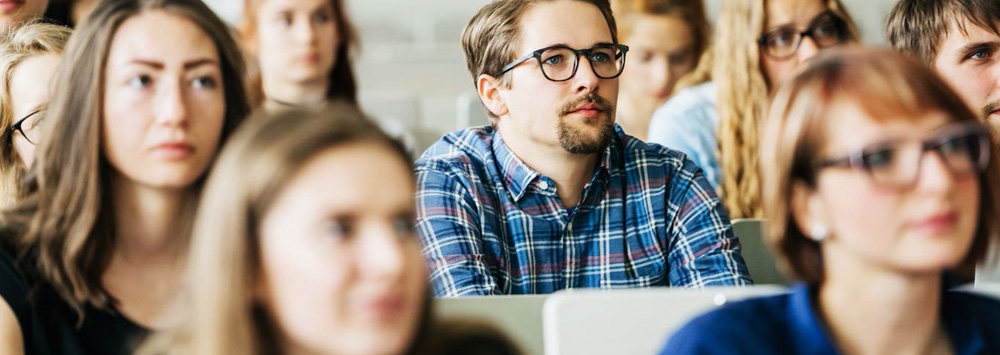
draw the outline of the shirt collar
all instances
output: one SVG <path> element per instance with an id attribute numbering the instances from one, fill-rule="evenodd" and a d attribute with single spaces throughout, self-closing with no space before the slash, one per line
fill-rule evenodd
<path id="1" fill-rule="evenodd" d="M 520 200 L 525 194 L 529 186 L 542 175 L 522 162 L 509 148 L 504 142 L 502 136 L 498 130 L 493 130 L 492 150 L 503 182 L 516 201 Z M 619 126 L 615 125 L 615 135 L 602 154 L 598 169 L 606 174 L 618 163 L 621 140 L 623 132 Z"/>

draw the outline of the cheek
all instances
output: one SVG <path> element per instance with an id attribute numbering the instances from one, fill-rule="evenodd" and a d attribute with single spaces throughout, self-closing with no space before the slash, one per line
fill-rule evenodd
<path id="1" fill-rule="evenodd" d="M 188 133 L 197 136 L 199 148 L 211 153 L 209 157 L 213 156 L 219 144 L 225 122 L 226 106 L 223 91 L 222 89 L 200 94 L 194 106 L 188 109 L 191 115 L 191 128 Z"/>
<path id="2" fill-rule="evenodd" d="M 877 249 L 881 241 L 889 241 L 891 236 L 898 232 L 898 226 L 896 222 L 898 218 L 899 200 L 893 195 L 876 189 L 862 177 L 856 176 L 839 176 L 821 180 L 821 188 L 823 208 L 826 213 L 824 221 L 836 238 L 851 238 L 846 243 L 866 245 Z"/>

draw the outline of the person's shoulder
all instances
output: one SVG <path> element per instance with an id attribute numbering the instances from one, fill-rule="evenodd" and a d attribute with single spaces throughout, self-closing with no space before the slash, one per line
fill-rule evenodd
<path id="1" fill-rule="evenodd" d="M 685 353 L 708 353 L 713 354 L 771 352 L 781 348 L 780 337 L 788 327 L 788 308 L 792 297 L 788 294 L 754 298 L 730 303 L 695 318 L 673 334 L 662 354 Z"/>
<path id="2" fill-rule="evenodd" d="M 944 293 L 944 300 L 948 307 L 955 307 L 960 309 L 962 313 L 966 314 L 967 316 L 986 320 L 1000 327 L 1000 298 L 993 296 L 987 296 L 979 293 L 962 290 L 957 290 Z"/>
<path id="3" fill-rule="evenodd" d="M 492 155 L 492 145 L 495 131 L 489 126 L 467 128 L 446 134 L 439 140 L 429 147 L 416 162 L 416 170 L 446 170 L 474 165 L 484 165 Z"/>
<path id="4" fill-rule="evenodd" d="M 664 118 L 676 120 L 684 120 L 685 118 L 689 120 L 702 118 L 698 113 L 708 110 L 715 110 L 716 102 L 716 89 L 714 83 L 708 82 L 692 87 L 683 89 L 674 94 L 670 99 L 654 112 L 654 119 L 660 118 Z"/>
<path id="5" fill-rule="evenodd" d="M 691 158 L 681 151 L 669 148 L 658 143 L 644 142 L 636 138 L 621 133 L 624 163 L 627 169 L 642 167 L 647 175 L 652 171 L 662 171 L 666 179 L 676 181 L 680 180 L 687 181 L 694 181 L 696 173 L 702 171 Z"/>

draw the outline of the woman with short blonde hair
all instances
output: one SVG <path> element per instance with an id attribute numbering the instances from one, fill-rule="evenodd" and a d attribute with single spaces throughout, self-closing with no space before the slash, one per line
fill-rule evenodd
<path id="1" fill-rule="evenodd" d="M 19 194 L 18 186 L 33 157 L 34 147 L 38 142 L 40 128 L 38 124 L 47 103 L 50 82 L 49 78 L 54 74 L 64 48 L 71 34 L 71 30 L 65 27 L 38 22 L 24 25 L 6 35 L 0 43 L 0 130 L 0 147 L 0 208 L 13 204 Z"/>

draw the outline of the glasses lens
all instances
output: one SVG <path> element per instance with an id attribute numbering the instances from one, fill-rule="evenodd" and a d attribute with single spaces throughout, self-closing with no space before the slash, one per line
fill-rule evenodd
<path id="1" fill-rule="evenodd" d="M 617 47 L 610 45 L 605 46 L 597 46 L 593 48 L 588 58 L 595 73 L 598 77 L 608 79 L 613 78 L 618 76 L 623 68 L 624 58 L 624 54 Z"/>
<path id="2" fill-rule="evenodd" d="M 544 51 L 541 55 L 541 67 L 544 74 L 551 80 L 559 81 L 568 79 L 572 77 L 577 58 L 574 52 L 567 48 L 554 48 Z"/>
<path id="3" fill-rule="evenodd" d="M 982 149 L 989 144 L 988 138 L 981 134 L 977 133 L 967 133 L 955 135 L 942 139 L 939 144 L 932 147 L 938 153 L 949 168 L 951 172 L 957 175 L 968 175 L 978 173 L 985 169 L 986 162 L 988 161 L 988 156 L 984 157 L 983 154 L 988 155 L 988 149 Z"/>
<path id="4" fill-rule="evenodd" d="M 810 32 L 817 45 L 821 47 L 827 47 L 839 44 L 842 42 L 844 35 L 844 29 L 842 23 L 836 18 L 832 16 L 828 16 L 818 22 L 810 28 Z"/>
<path id="5" fill-rule="evenodd" d="M 772 31 L 766 34 L 765 33 L 764 42 L 765 49 L 768 54 L 774 57 L 786 57 L 794 54 L 797 49 L 799 40 L 800 40 L 799 33 L 792 29 L 788 28 Z"/>
<path id="6" fill-rule="evenodd" d="M 41 110 L 29 115 L 21 124 L 20 128 L 26 139 L 36 145 L 40 137 L 41 126 L 41 122 L 45 112 Z"/>
<path id="7" fill-rule="evenodd" d="M 862 157 L 863 166 L 877 183 L 885 185 L 905 185 L 913 181 L 918 170 L 921 151 L 918 146 L 909 147 L 905 145 L 897 144 L 893 144 L 867 149 L 863 152 Z"/>

